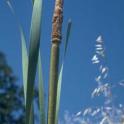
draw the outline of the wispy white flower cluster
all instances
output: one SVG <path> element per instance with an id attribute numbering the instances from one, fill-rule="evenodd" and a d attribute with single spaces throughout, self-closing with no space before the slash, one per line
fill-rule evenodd
<path id="1" fill-rule="evenodd" d="M 102 36 L 99 36 L 96 40 L 95 49 L 95 53 L 92 59 L 93 64 L 97 64 L 100 63 L 100 59 L 104 57 L 105 56 L 104 51 L 105 53 L 105 48 L 103 47 L 103 43 Z"/>
<path id="2" fill-rule="evenodd" d="M 104 42 L 102 38 L 102 36 L 100 36 L 96 39 L 95 50 L 95 54 L 93 55 L 92 62 L 93 64 L 97 64 L 98 66 L 98 76 L 95 77 L 95 81 L 96 81 L 98 85 L 94 90 L 91 95 L 92 97 L 93 98 L 97 96 L 100 96 L 101 94 L 105 95 L 103 96 L 109 99 L 108 101 L 110 102 L 111 92 L 110 83 L 104 83 L 108 76 L 109 69 L 106 65 L 105 60 L 105 51 Z"/>
<path id="3" fill-rule="evenodd" d="M 102 105 L 94 108 L 90 107 L 89 107 L 84 110 L 80 111 L 73 115 L 69 114 L 69 112 L 66 112 L 64 117 L 64 121 L 60 122 L 60 124 L 124 124 L 124 105 L 123 105 L 119 103 L 119 105 L 115 105 L 113 99 L 112 86 L 113 86 L 108 80 L 108 75 L 109 69 L 107 65 L 106 66 L 105 57 L 105 51 L 104 42 L 101 35 L 96 40 L 95 48 L 95 52 L 91 60 L 94 65 L 97 65 L 98 68 L 98 72 L 96 77 L 95 78 L 96 83 L 97 81 L 97 86 L 93 91 L 91 94 L 91 98 L 98 97 L 103 97 L 104 99 L 104 101 Z M 121 81 L 114 86 L 120 85 L 118 86 L 124 87 L 124 80 Z M 107 82 L 109 83 L 106 83 Z"/>

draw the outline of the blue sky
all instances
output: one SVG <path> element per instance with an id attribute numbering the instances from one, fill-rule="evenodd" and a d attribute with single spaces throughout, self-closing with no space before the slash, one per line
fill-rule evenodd
<path id="1" fill-rule="evenodd" d="M 94 47 L 96 38 L 100 35 L 102 35 L 105 42 L 106 52 L 107 57 L 106 59 L 107 65 L 110 69 L 109 74 L 109 79 L 110 83 L 116 83 L 124 78 L 124 54 L 123 56 L 124 50 L 124 15 L 123 13 L 124 9 L 123 4 L 124 6 L 124 1 L 122 0 L 72 0 L 64 0 L 64 11 L 63 34 L 63 38 L 65 35 L 67 21 L 70 17 L 72 20 L 72 30 L 68 49 L 68 53 L 66 58 L 64 70 L 64 74 L 62 87 L 61 108 L 60 112 L 61 116 L 63 115 L 65 110 L 69 110 L 72 114 L 86 107 L 96 105 L 96 103 L 99 103 L 99 100 L 91 100 L 90 94 L 97 85 L 94 80 L 94 78 L 96 75 L 96 69 L 94 65 L 92 65 L 91 59 L 94 53 Z M 20 36 L 17 23 L 15 17 L 11 13 L 4 0 L 0 0 L 0 51 L 4 52 L 7 56 L 8 63 L 11 65 L 15 73 L 19 79 L 18 83 L 22 82 L 21 57 L 21 47 Z M 43 18 L 41 38 L 41 47 L 44 78 L 45 88 L 47 91 L 48 87 L 48 76 L 50 55 L 51 37 L 51 22 L 55 0 L 44 0 L 43 14 L 42 18 Z M 31 0 L 11 0 L 13 6 L 26 34 L 27 40 L 29 39 L 30 26 L 31 12 L 32 9 Z M 115 92 L 119 94 L 116 102 L 120 102 L 124 103 L 123 96 L 123 89 L 119 90 L 116 89 Z M 61 45 L 61 52 L 63 47 L 63 42 Z"/>

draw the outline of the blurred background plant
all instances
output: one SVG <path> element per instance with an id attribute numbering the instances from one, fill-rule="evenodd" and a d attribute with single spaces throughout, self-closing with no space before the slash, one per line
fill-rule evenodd
<path id="1" fill-rule="evenodd" d="M 17 85 L 16 81 L 17 83 L 17 78 L 14 74 L 12 69 L 8 64 L 7 59 L 6 61 L 6 57 L 1 51 L 0 54 L 0 123 L 3 124 L 24 124 L 24 106 L 23 99 L 24 101 L 22 89 L 19 85 Z"/>
<path id="2" fill-rule="evenodd" d="M 6 58 L 5 54 L 2 52 L 0 52 L 0 123 L 3 124 L 24 124 L 25 122 L 25 116 L 24 101 L 24 97 L 23 88 L 22 86 L 18 84 L 18 79 L 14 73 L 12 68 L 9 65 Z M 35 101 L 37 107 L 38 101 L 38 94 L 36 86 L 35 88 L 35 92 L 34 97 L 35 97 L 34 101 Z M 38 118 L 37 114 L 35 112 L 35 117 Z"/>

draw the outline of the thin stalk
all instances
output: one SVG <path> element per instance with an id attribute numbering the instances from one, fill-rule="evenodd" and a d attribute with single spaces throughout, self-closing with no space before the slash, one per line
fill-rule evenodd
<path id="1" fill-rule="evenodd" d="M 52 27 L 52 41 L 51 54 L 50 67 L 50 71 L 49 88 L 49 94 L 48 111 L 48 124 L 55 124 L 56 112 L 56 108 L 57 92 L 58 78 L 58 74 L 59 58 L 59 47 L 61 39 L 61 32 L 63 17 L 63 0 L 56 0 L 55 4 L 55 8 L 53 16 Z"/>

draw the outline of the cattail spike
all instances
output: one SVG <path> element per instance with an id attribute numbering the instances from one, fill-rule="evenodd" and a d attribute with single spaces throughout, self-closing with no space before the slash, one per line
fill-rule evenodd
<path id="1" fill-rule="evenodd" d="M 63 18 L 63 0 L 56 0 L 54 13 L 53 17 L 52 26 L 52 40 L 53 44 L 55 42 L 57 42 L 57 43 L 61 41 L 61 33 Z"/>
<path id="2" fill-rule="evenodd" d="M 56 109 L 57 95 L 58 79 L 58 75 L 59 59 L 59 46 L 62 36 L 61 38 L 61 33 L 63 17 L 63 0 L 56 0 L 55 4 L 55 8 L 53 16 L 52 27 L 52 41 L 51 54 L 50 67 L 50 71 L 49 88 L 49 92 L 48 109 L 48 123 L 46 124 L 57 124 L 56 115 L 56 111 L 57 113 Z"/>

